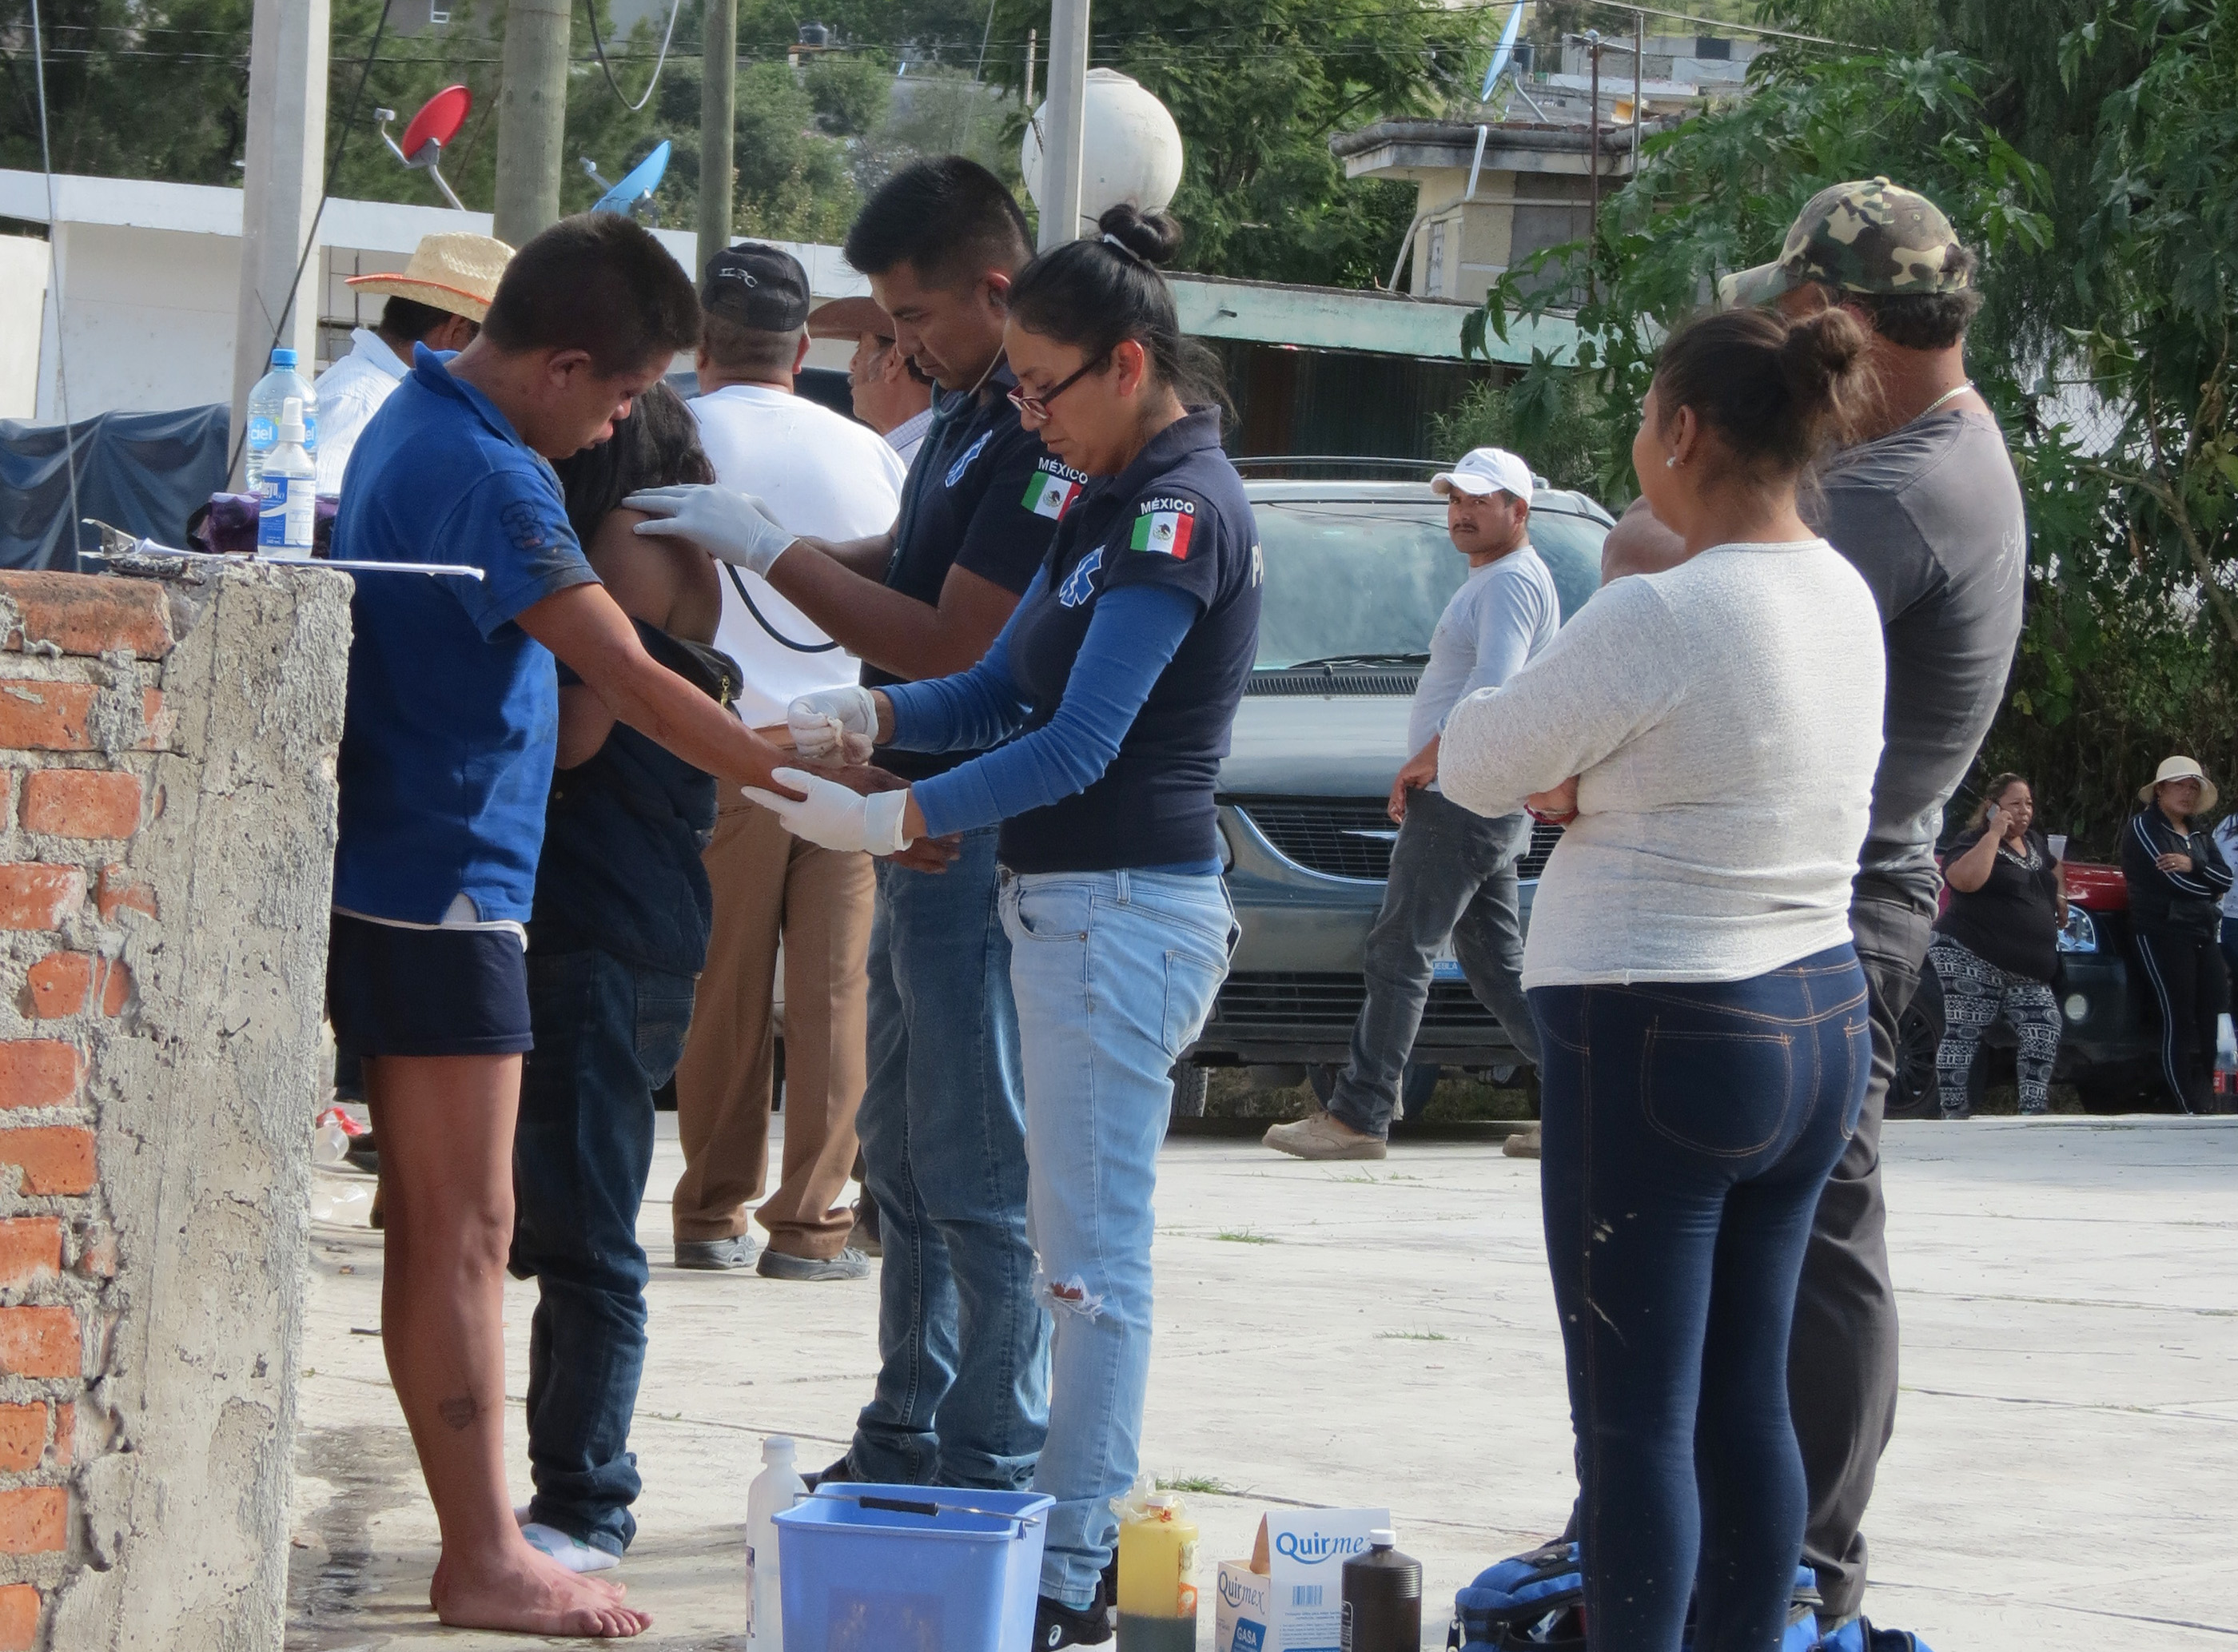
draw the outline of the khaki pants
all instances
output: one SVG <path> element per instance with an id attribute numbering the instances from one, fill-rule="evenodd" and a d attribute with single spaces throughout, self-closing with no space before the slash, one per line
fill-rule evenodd
<path id="1" fill-rule="evenodd" d="M 733 1238 L 746 1232 L 745 1203 L 761 1194 L 766 1181 L 774 1039 L 771 1004 L 780 936 L 784 940 L 786 1070 L 784 1162 L 778 1187 L 758 1212 L 777 1252 L 824 1259 L 838 1254 L 852 1224 L 849 1210 L 837 1205 L 857 1154 L 856 1116 L 865 1083 L 866 959 L 875 887 L 870 856 L 829 850 L 791 836 L 771 811 L 742 801 L 723 807 L 704 860 L 714 892 L 710 950 L 676 1083 L 685 1169 L 673 1193 L 673 1236 L 680 1241 Z"/>

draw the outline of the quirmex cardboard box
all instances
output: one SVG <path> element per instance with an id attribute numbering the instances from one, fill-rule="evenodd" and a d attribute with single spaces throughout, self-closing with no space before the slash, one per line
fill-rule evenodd
<path id="1" fill-rule="evenodd" d="M 1389 1525 L 1388 1510 L 1287 1510 L 1263 1517 L 1250 1562 L 1223 1561 L 1217 1569 L 1214 1652 L 1340 1652 L 1341 1624 L 1341 1569 L 1346 1559 L 1367 1551 L 1369 1532 Z"/>

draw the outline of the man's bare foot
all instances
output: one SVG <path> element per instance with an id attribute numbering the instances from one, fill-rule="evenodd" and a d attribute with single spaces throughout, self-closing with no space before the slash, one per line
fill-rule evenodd
<path id="1" fill-rule="evenodd" d="M 447 1553 L 439 1563 L 431 1589 L 431 1604 L 445 1625 L 555 1635 L 630 1638 L 651 1625 L 650 1615 L 621 1603 L 626 1586 L 571 1572 L 520 1541 L 507 1544 L 497 1553 L 461 1561 Z"/>

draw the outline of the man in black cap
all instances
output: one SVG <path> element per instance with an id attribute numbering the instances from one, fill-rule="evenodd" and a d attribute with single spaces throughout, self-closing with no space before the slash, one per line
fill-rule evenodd
<path id="1" fill-rule="evenodd" d="M 853 1218 L 840 1199 L 856 1156 L 856 1117 L 865 1084 L 866 975 L 875 881 L 869 855 L 836 851 L 791 836 L 772 813 L 731 790 L 704 858 L 715 902 L 709 953 L 676 1083 L 685 1171 L 673 1193 L 672 1211 L 677 1265 L 802 1281 L 862 1279 L 869 1259 L 847 1245 Z M 791 532 L 842 542 L 883 532 L 894 520 L 905 469 L 879 434 L 794 393 L 794 380 L 808 347 L 809 283 L 801 264 L 779 248 L 747 241 L 717 253 L 705 269 L 695 414 L 720 487 L 756 497 Z M 857 682 L 860 664 L 752 568 L 725 565 L 717 646 L 740 664 L 745 681 L 736 706 L 745 722 L 789 749 L 785 710 L 797 696 Z M 785 1136 L 779 1185 L 757 1213 L 769 1241 L 758 1255 L 745 1208 L 766 1186 L 774 1050 L 771 1005 L 781 938 L 787 1021 Z"/>

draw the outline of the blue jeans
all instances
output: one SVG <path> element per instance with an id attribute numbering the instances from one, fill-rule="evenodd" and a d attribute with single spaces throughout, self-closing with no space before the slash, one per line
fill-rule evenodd
<path id="1" fill-rule="evenodd" d="M 1152 1247 L 1156 1160 L 1170 1114 L 1172 1065 L 1201 1030 L 1225 973 L 1235 921 L 1220 877 L 1122 871 L 1024 875 L 1006 879 L 1002 900 L 1024 1061 L 1031 1219 L 1042 1293 L 1054 1317 L 1048 1437 L 1032 1487 L 1056 1498 L 1043 1552 L 1042 1593 L 1078 1609 L 1090 1604 L 1118 1526 L 1109 1501 L 1131 1485 L 1136 1471 L 1152 1332 Z"/>
<path id="2" fill-rule="evenodd" d="M 528 988 L 534 1047 L 526 1059 L 514 1148 L 516 1217 L 511 1271 L 539 1280 L 539 1302 L 532 1320 L 526 1412 L 534 1493 L 531 1517 L 613 1554 L 626 1550 L 637 1528 L 629 1509 L 642 1486 L 627 1440 L 644 1360 L 647 1265 L 635 1231 L 654 1143 L 654 1091 L 667 1081 L 679 1059 L 693 1004 L 694 978 L 638 967 L 599 950 L 528 955 Z"/>
<path id="3" fill-rule="evenodd" d="M 1800 1273 L 1821 1189 L 1855 1130 L 1872 1061 L 1866 988 L 1854 950 L 1847 944 L 1763 975 L 1731 983 L 1538 988 L 1530 994 L 1544 1052 L 1542 1201 L 1548 1254 L 1565 1344 L 1581 1488 L 1579 1530 L 1593 1642 L 1632 1652 L 1678 1652 L 1691 1591 L 1697 1600 L 1696 1652 L 1764 1652 L 1780 1644 L 1809 1503 L 1788 1398 L 1787 1347 Z"/>
<path id="4" fill-rule="evenodd" d="M 1327 1112 L 1359 1133 L 1387 1137 L 1433 981 L 1435 955 L 1448 940 L 1475 997 L 1497 1018 L 1519 1052 L 1535 1067 L 1539 1054 L 1535 1028 L 1520 979 L 1523 951 L 1517 861 L 1531 842 L 1525 816 L 1482 818 L 1432 790 L 1414 790 L 1392 851 L 1383 902 L 1364 947 L 1366 995 L 1352 1035 L 1349 1057 L 1327 1102 Z"/>
<path id="5" fill-rule="evenodd" d="M 1048 1423 L 1047 1321 L 1032 1296 L 1033 1254 L 1027 1232 L 1027 1171 L 1016 1016 L 1010 989 L 1010 950 L 997 913 L 996 833 L 988 829 L 964 834 L 960 856 L 945 874 L 924 874 L 877 862 L 877 900 L 869 952 L 868 1079 L 857 1123 L 867 1184 L 881 1220 L 879 1376 L 847 1454 L 848 1471 L 859 1480 L 1022 1490 L 1031 1478 Z"/>

